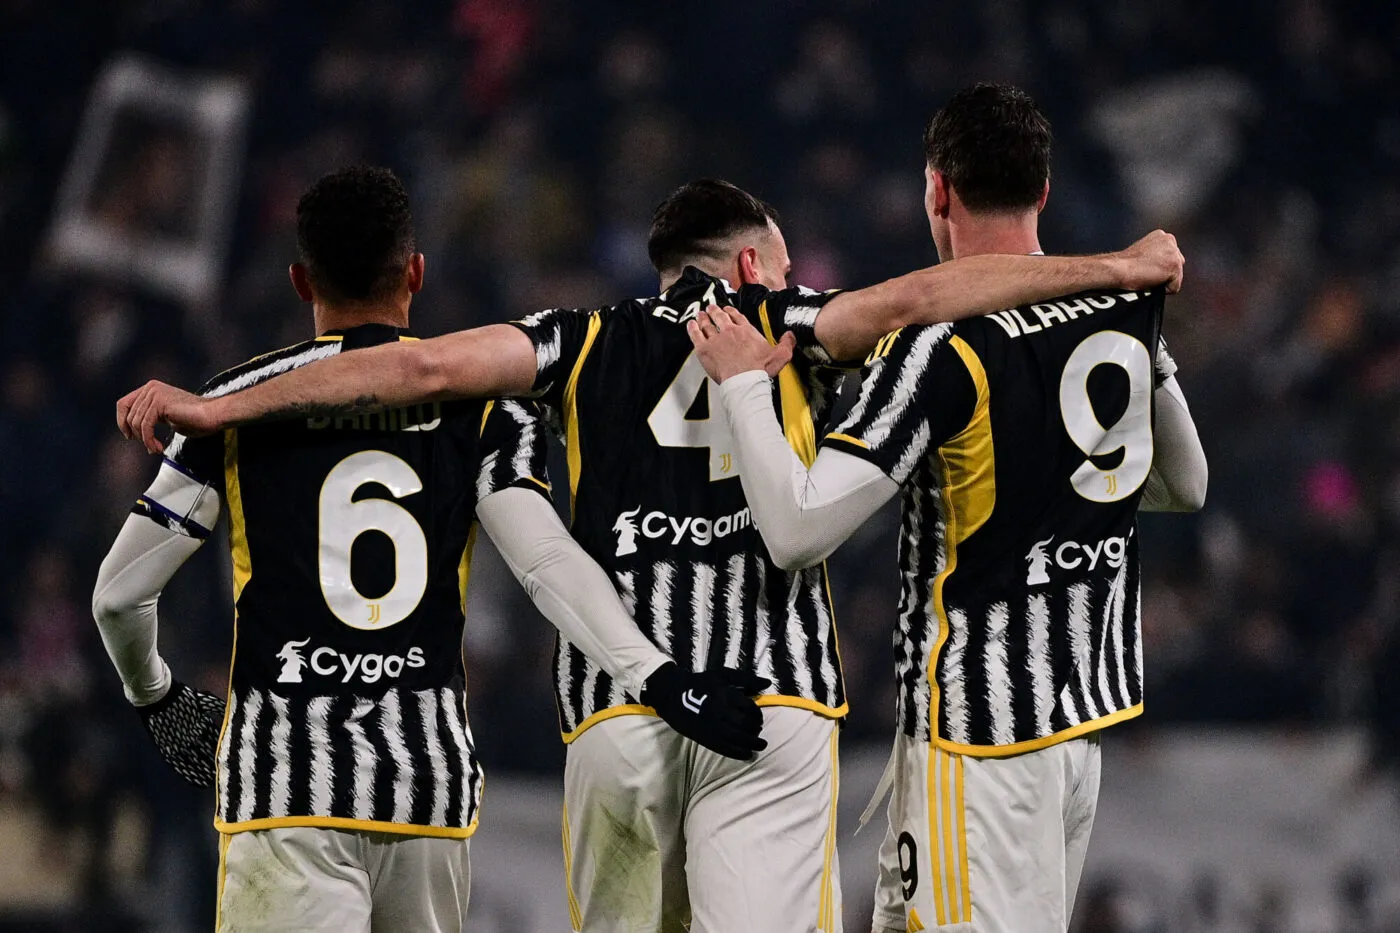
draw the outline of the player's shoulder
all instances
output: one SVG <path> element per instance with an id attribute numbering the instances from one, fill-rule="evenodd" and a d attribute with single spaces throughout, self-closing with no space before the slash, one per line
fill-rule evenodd
<path id="1" fill-rule="evenodd" d="M 317 360 L 336 355 L 341 350 L 341 338 L 337 336 L 323 336 L 260 354 L 227 369 L 207 380 L 199 390 L 199 395 L 215 397 L 238 391 L 295 368 Z"/>
<path id="2" fill-rule="evenodd" d="M 957 325 L 947 323 L 907 325 L 889 333 L 880 339 L 866 360 L 867 366 L 887 360 L 903 365 L 907 363 L 924 364 L 934 359 L 947 349 L 951 339 L 957 334 Z"/>

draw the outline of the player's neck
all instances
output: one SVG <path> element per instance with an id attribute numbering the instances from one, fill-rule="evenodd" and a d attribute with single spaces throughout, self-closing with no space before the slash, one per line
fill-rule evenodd
<path id="1" fill-rule="evenodd" d="M 961 223 L 951 224 L 949 230 L 953 258 L 990 254 L 1029 254 L 1041 251 L 1038 235 L 1038 215 L 1033 213 L 1010 215 L 986 215 L 966 216 Z"/>
<path id="2" fill-rule="evenodd" d="M 347 306 L 331 306 L 317 301 L 312 304 L 316 335 L 321 336 L 332 330 L 344 330 L 368 324 L 380 324 L 400 328 L 408 328 L 408 303 L 388 303 L 362 304 Z"/>
<path id="3" fill-rule="evenodd" d="M 688 266 L 693 266 L 708 275 L 730 282 L 740 280 L 735 274 L 736 270 L 734 264 L 707 262 L 701 259 L 695 259 L 684 264 Z M 660 291 L 664 292 L 677 282 L 683 275 L 684 265 L 680 269 L 669 271 L 660 277 Z"/>

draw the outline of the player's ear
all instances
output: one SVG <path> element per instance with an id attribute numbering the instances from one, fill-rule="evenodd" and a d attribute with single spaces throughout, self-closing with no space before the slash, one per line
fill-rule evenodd
<path id="1" fill-rule="evenodd" d="M 952 192 L 946 176 L 942 172 L 929 168 L 931 205 L 933 213 L 938 216 L 946 218 L 949 214 L 951 204 Z"/>
<path id="2" fill-rule="evenodd" d="M 1050 188 L 1050 181 L 1047 179 L 1043 187 L 1042 191 L 1036 204 L 1036 212 L 1039 213 L 1043 210 L 1047 202 Z"/>
<path id="3" fill-rule="evenodd" d="M 409 294 L 416 294 L 421 290 L 425 271 L 425 256 L 421 253 L 415 252 L 410 259 L 406 269 L 407 283 Z"/>
<path id="4" fill-rule="evenodd" d="M 308 268 L 301 262 L 290 264 L 288 272 L 293 287 L 299 297 L 305 302 L 313 302 L 313 296 Z"/>
<path id="5" fill-rule="evenodd" d="M 752 246 L 746 246 L 740 250 L 737 258 L 739 273 L 739 284 L 761 284 L 761 261 L 756 248 Z"/>

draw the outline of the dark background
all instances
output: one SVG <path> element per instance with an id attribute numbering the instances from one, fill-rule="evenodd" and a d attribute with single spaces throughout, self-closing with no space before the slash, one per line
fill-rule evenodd
<path id="1" fill-rule="evenodd" d="M 656 291 L 643 243 L 652 208 L 675 184 L 704 174 L 729 177 L 780 209 L 799 284 L 864 285 L 935 261 L 922 210 L 922 124 L 950 93 L 973 80 L 1012 80 L 1035 95 L 1054 123 L 1057 149 L 1041 240 L 1051 253 L 1115 249 L 1160 224 L 1176 233 L 1188 257 L 1188 289 L 1169 303 L 1166 331 L 1211 462 L 1210 500 L 1201 515 L 1143 518 L 1148 716 L 1114 733 L 1141 737 L 1176 724 L 1248 726 L 1260 735 L 1359 735 L 1369 777 L 1393 771 L 1400 748 L 1400 535 L 1400 7 L 1388 3 L 1022 0 L 976 3 L 845 0 L 652 4 L 590 0 L 431 0 L 409 4 L 186 0 L 0 0 L 0 613 L 0 859 L 22 835 L 45 834 L 37 874 L 68 879 L 67 895 L 39 908 L 0 887 L 0 928 L 144 929 L 139 895 L 166 851 L 208 851 L 207 801 L 165 775 L 122 697 L 86 608 L 96 567 L 155 464 L 112 429 L 114 399 L 149 377 L 194 386 L 225 365 L 310 336 L 310 314 L 287 286 L 296 195 L 320 174 L 351 162 L 389 165 L 406 180 L 429 273 L 413 319 L 422 335 L 515 317 L 546 306 L 600 303 Z M 167 67 L 174 76 L 234 78 L 252 101 L 234 185 L 228 249 L 216 287 L 204 300 L 172 301 L 130 269 L 83 270 L 48 249 L 59 181 L 82 141 L 81 118 L 102 68 L 124 53 Z M 472 721 L 488 770 L 557 775 L 561 757 L 547 675 L 550 633 L 514 587 L 495 586 L 468 621 Z M 199 143 L 160 119 L 134 112 L 120 118 L 87 214 L 135 238 L 191 236 L 194 193 L 209 182 Z M 887 742 L 892 718 L 893 533 L 887 520 L 867 529 L 831 562 L 852 708 L 846 743 Z M 162 602 L 162 649 L 180 678 L 217 685 L 225 673 L 231 628 L 225 547 L 219 542 L 190 561 Z M 210 870 L 203 855 L 189 860 L 191 916 L 201 917 Z"/>

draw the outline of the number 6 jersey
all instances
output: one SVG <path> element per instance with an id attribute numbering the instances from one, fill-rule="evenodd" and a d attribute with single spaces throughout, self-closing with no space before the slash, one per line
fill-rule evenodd
<path id="1" fill-rule="evenodd" d="M 1152 401 L 1163 292 L 1091 292 L 948 325 L 906 328 L 884 337 L 868 361 L 861 395 L 844 423 L 823 444 L 869 461 L 904 487 L 900 541 L 901 605 L 895 638 L 898 722 L 903 733 L 967 755 L 1004 755 L 1034 750 L 1140 714 L 1142 675 L 1136 511 L 1153 460 Z"/>
<path id="2" fill-rule="evenodd" d="M 512 485 L 548 493 L 543 438 L 531 403 L 503 402 L 429 403 L 367 415 L 311 418 L 246 426 L 201 439 L 176 438 L 167 451 L 169 465 L 220 492 L 228 510 L 236 622 L 228 710 L 219 746 L 216 827 L 224 833 L 284 826 L 320 826 L 463 837 L 475 828 L 482 780 L 466 715 L 461 641 L 476 502 Z M 337 353 L 408 337 L 390 326 L 367 325 L 328 335 L 251 360 L 210 380 L 202 394 L 221 396 Z M 142 498 L 135 510 L 186 534 L 191 526 L 164 504 Z"/>

